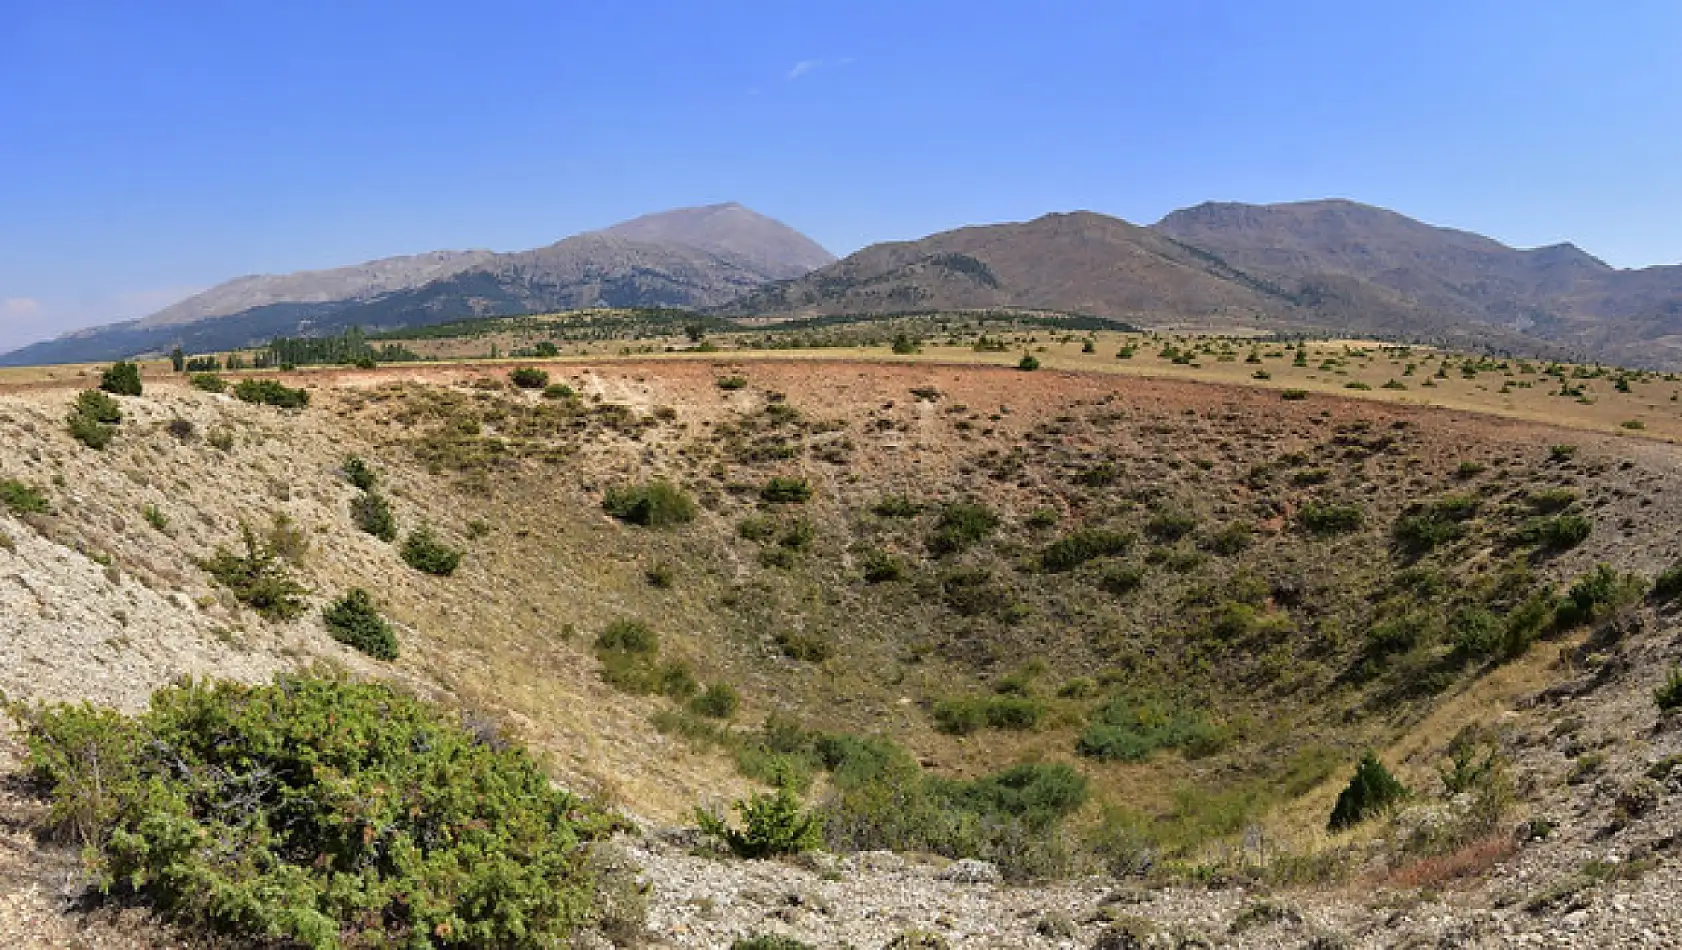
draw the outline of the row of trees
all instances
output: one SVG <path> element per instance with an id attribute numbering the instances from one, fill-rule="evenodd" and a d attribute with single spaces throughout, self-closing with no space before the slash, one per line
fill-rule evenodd
<path id="1" fill-rule="evenodd" d="M 189 356 L 179 345 L 170 353 L 173 369 L 179 373 L 197 373 L 277 367 L 283 368 L 302 365 L 372 365 L 379 362 L 398 362 L 419 361 L 418 355 L 398 344 L 372 345 L 360 328 L 354 327 L 337 336 L 313 338 L 278 337 L 248 359 L 237 353 L 227 355 L 224 361 L 214 356 Z"/>

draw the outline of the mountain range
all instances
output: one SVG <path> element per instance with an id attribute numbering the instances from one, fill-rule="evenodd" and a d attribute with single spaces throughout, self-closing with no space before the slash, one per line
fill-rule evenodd
<path id="1" fill-rule="evenodd" d="M 1671 368 L 1682 365 L 1682 265 L 1618 270 L 1570 244 L 1518 250 L 1474 233 L 1432 226 L 1391 211 L 1342 199 L 1268 205 L 1208 203 L 1174 212 L 1148 227 L 1087 211 L 1046 215 L 1031 221 L 960 228 L 916 240 L 872 245 L 840 260 L 794 229 L 733 203 L 653 214 L 525 252 L 442 251 L 331 270 L 238 278 L 137 321 L 82 332 L 0 356 L 0 364 L 102 360 L 182 346 L 192 352 L 243 347 L 279 335 L 313 335 L 359 326 L 371 330 L 430 324 L 478 316 L 543 312 L 595 306 L 689 308 L 760 321 L 837 314 L 1002 308 L 1087 314 L 1154 328 L 1233 329 L 1354 334 Z"/>

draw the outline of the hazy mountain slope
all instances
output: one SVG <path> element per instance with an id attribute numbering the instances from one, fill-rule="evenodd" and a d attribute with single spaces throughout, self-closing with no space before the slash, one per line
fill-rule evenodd
<path id="1" fill-rule="evenodd" d="M 1502 328 L 1598 357 L 1646 363 L 1673 364 L 1682 356 L 1682 346 L 1664 338 L 1682 332 L 1682 266 L 1619 271 L 1569 243 L 1519 250 L 1476 234 L 1432 226 L 1383 209 L 1338 199 L 1262 206 L 1231 203 L 1208 203 L 1169 214 L 1152 228 L 1210 252 L 1235 267 L 1254 273 L 1303 298 L 1333 286 L 1351 305 L 1388 307 L 1424 322 L 1450 320 L 1473 339 Z"/>
<path id="2" fill-rule="evenodd" d="M 491 314 L 518 314 L 591 306 L 638 307 L 710 307 L 734 299 L 767 282 L 794 276 L 834 259 L 827 251 L 789 227 L 734 203 L 648 215 L 602 231 L 573 236 L 542 248 L 515 253 L 445 252 L 372 262 L 338 270 L 239 278 L 141 320 L 84 331 L 0 355 L 0 366 L 107 360 L 180 347 L 194 353 L 264 343 L 275 336 L 332 333 L 354 326 L 383 330 Z"/>
<path id="3" fill-rule="evenodd" d="M 726 203 L 647 215 L 595 232 L 602 236 L 646 243 L 687 245 L 720 255 L 743 260 L 775 280 L 796 277 L 835 261 L 835 256 L 808 237 L 780 222 L 756 213 L 738 203 Z"/>
<path id="4" fill-rule="evenodd" d="M 277 275 L 249 275 L 230 280 L 132 323 L 137 328 L 185 324 L 277 303 L 325 303 L 369 298 L 426 284 L 466 269 L 495 256 L 488 250 L 457 251 L 441 250 L 416 255 L 387 258 L 345 267 Z"/>
<path id="5" fill-rule="evenodd" d="M 1233 322 L 1251 321 L 1289 305 L 1279 295 L 1166 238 L 1122 220 L 1088 212 L 1046 215 L 1033 221 L 957 229 L 919 240 L 874 245 L 807 276 L 767 287 L 731 304 L 724 312 L 742 315 L 808 316 L 834 313 L 1007 307 L 1060 310 L 1123 319 L 1165 314 Z"/>

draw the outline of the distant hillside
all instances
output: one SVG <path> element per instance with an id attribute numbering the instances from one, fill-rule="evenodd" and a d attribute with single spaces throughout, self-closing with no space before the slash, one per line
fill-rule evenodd
<path id="1" fill-rule="evenodd" d="M 722 304 L 770 281 L 801 274 L 834 258 L 799 232 L 736 204 L 651 214 L 602 231 L 573 236 L 543 248 L 516 253 L 448 252 L 386 260 L 330 271 L 237 279 L 140 320 L 76 333 L 0 356 L 0 366 L 107 360 L 182 347 L 192 353 L 260 344 L 278 335 L 319 335 L 357 326 L 373 331 L 425 325 L 478 316 L 532 313 L 593 306 L 702 308 Z M 240 301 L 247 305 L 235 312 L 226 309 Z"/>
<path id="2" fill-rule="evenodd" d="M 1134 321 L 1147 316 L 1159 323 L 1164 315 L 1225 323 L 1250 323 L 1287 305 L 1273 290 L 1156 233 L 1121 220 L 1087 212 L 1046 215 L 1033 221 L 957 229 L 920 240 L 874 245 L 803 277 L 768 286 L 730 304 L 720 312 L 735 315 L 805 317 L 842 313 L 1003 308 L 1015 307 L 1064 311 Z"/>
<path id="3" fill-rule="evenodd" d="M 1349 306 L 1393 313 L 1398 324 L 1412 319 L 1422 326 L 1447 320 L 1472 339 L 1507 340 L 1511 334 L 1592 356 L 1625 362 L 1672 365 L 1682 361 L 1682 266 L 1618 271 L 1569 243 L 1522 251 L 1472 233 L 1431 226 L 1387 210 L 1347 201 L 1327 200 L 1262 206 L 1211 202 L 1170 214 L 1152 228 L 1217 255 L 1228 264 L 1276 284 L 1325 316 L 1325 301 L 1312 299 L 1328 286 Z"/>
<path id="4" fill-rule="evenodd" d="M 228 315 L 278 303 L 327 303 L 370 298 L 414 287 L 460 272 L 495 256 L 490 250 L 458 251 L 443 250 L 410 256 L 388 258 L 345 267 L 280 275 L 253 275 L 237 278 L 190 297 L 133 323 L 137 329 L 185 324 L 208 318 Z"/>
<path id="5" fill-rule="evenodd" d="M 671 211 L 639 217 L 596 233 L 602 236 L 642 243 L 689 246 L 721 256 L 743 261 L 773 279 L 793 278 L 834 262 L 835 256 L 811 239 L 782 223 L 758 214 L 736 202 Z"/>

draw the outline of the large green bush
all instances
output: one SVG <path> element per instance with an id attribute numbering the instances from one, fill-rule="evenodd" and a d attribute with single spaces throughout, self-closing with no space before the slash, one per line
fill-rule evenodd
<path id="1" fill-rule="evenodd" d="M 1094 559 L 1124 554 L 1133 544 L 1134 538 L 1131 534 L 1102 529 L 1090 528 L 1076 531 L 1050 544 L 1041 555 L 1042 568 L 1049 572 L 1066 572 Z"/>
<path id="2" fill-rule="evenodd" d="M 646 624 L 640 621 L 625 619 L 612 621 L 597 638 L 594 645 L 598 651 L 619 652 L 652 655 L 658 653 L 659 647 L 658 635 Z"/>
<path id="3" fill-rule="evenodd" d="M 273 543 L 260 541 L 251 526 L 241 523 L 242 541 L 246 553 L 240 554 L 219 547 L 212 557 L 199 561 L 199 566 L 230 590 L 239 602 L 251 608 L 264 618 L 275 621 L 287 621 L 302 615 L 307 607 L 302 599 L 308 590 L 292 578 Z"/>
<path id="4" fill-rule="evenodd" d="M 142 396 L 143 389 L 139 366 L 133 362 L 119 361 L 103 371 L 99 388 L 105 392 L 117 395 L 132 396 Z"/>
<path id="5" fill-rule="evenodd" d="M 1308 533 L 1323 536 L 1347 533 L 1360 529 L 1364 519 L 1363 510 L 1356 505 L 1311 502 L 1302 506 L 1297 515 L 1297 524 Z"/>
<path id="6" fill-rule="evenodd" d="M 541 390 L 548 386 L 550 378 L 548 372 L 532 367 L 521 367 L 510 372 L 509 377 L 511 382 L 520 389 L 533 390 Z"/>
<path id="7" fill-rule="evenodd" d="M 323 610 L 323 622 L 335 639 L 377 659 L 390 661 L 398 657 L 398 645 L 394 632 L 375 607 L 371 595 L 364 589 L 354 588 Z"/>
<path id="8" fill-rule="evenodd" d="M 643 485 L 610 487 L 605 493 L 603 507 L 612 516 L 628 523 L 651 527 L 660 527 L 690 522 L 696 515 L 696 505 L 688 495 L 669 481 L 657 479 Z"/>
<path id="9" fill-rule="evenodd" d="M 1561 552 L 1575 547 L 1588 537 L 1592 529 L 1591 522 L 1583 516 L 1572 514 L 1564 514 L 1550 517 L 1536 517 L 1528 519 L 1513 532 L 1512 540 L 1519 545 L 1534 545 L 1548 552 Z"/>
<path id="10" fill-rule="evenodd" d="M 423 526 L 411 532 L 404 541 L 399 552 L 403 560 L 412 568 L 435 576 L 451 576 L 457 570 L 463 557 L 463 551 L 444 544 L 429 527 Z"/>
<path id="11" fill-rule="evenodd" d="M 300 409 L 308 406 L 310 399 L 307 390 L 290 388 L 274 379 L 262 379 L 248 378 L 242 380 L 234 387 L 233 395 L 243 402 L 266 405 L 284 409 Z"/>
<path id="12" fill-rule="evenodd" d="M 1171 701 L 1153 696 L 1122 692 L 1114 695 L 1096 710 L 1077 741 L 1077 751 L 1082 755 L 1106 761 L 1143 762 L 1159 748 L 1180 749 L 1188 755 L 1201 755 L 1216 751 L 1225 740 L 1225 732 L 1193 703 Z"/>
<path id="13" fill-rule="evenodd" d="M 592 920 L 593 887 L 586 860 L 592 842 L 604 838 L 613 825 L 602 813 L 555 787 L 520 746 L 483 740 L 449 713 L 383 685 L 287 676 L 265 687 L 187 682 L 154 693 L 149 710 L 133 718 L 85 705 L 12 710 L 27 731 L 29 767 L 52 795 L 52 821 L 84 842 L 106 889 L 133 891 L 188 928 L 221 932 L 241 941 L 329 950 L 344 948 L 546 948 L 560 946 L 574 929 Z"/>
<path id="14" fill-rule="evenodd" d="M 998 515 L 984 505 L 974 502 L 957 502 L 944 506 L 928 543 L 931 552 L 940 557 L 957 552 L 985 539 L 996 530 L 1000 522 Z"/>
<path id="15" fill-rule="evenodd" d="M 1339 795 L 1328 823 L 1329 830 L 1339 832 L 1387 810 L 1408 796 L 1409 790 L 1393 777 L 1373 752 L 1368 751 L 1363 756 L 1348 785 Z"/>

